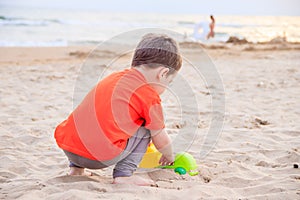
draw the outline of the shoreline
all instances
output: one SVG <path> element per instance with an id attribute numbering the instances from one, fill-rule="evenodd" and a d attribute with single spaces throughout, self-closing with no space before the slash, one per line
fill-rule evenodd
<path id="1" fill-rule="evenodd" d="M 85 59 L 89 53 L 96 49 L 97 49 L 97 45 L 77 45 L 73 46 L 68 46 L 50 47 L 46 46 L 32 47 L 0 47 L 0 63 L 15 64 L 22 64 L 22 62 L 36 61 L 51 62 L 63 62 L 71 57 L 75 59 Z M 182 42 L 178 44 L 183 51 L 197 49 L 203 49 L 213 53 L 214 50 L 221 51 L 238 51 L 242 52 L 261 51 L 300 51 L 300 43 L 281 42 L 275 43 L 269 43 L 271 42 L 257 44 L 253 43 L 222 43 L 204 44 L 196 42 Z M 118 45 L 113 45 L 109 48 L 112 50 L 118 48 Z M 17 62 L 14 61 L 17 56 Z M 35 56 L 37 58 L 30 59 Z"/>

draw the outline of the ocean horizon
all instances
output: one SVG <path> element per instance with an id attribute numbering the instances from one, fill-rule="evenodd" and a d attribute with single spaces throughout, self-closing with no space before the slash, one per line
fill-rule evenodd
<path id="1" fill-rule="evenodd" d="M 125 32 L 143 28 L 154 28 L 171 30 L 182 35 L 182 41 L 197 41 L 193 37 L 194 26 L 198 23 L 209 21 L 209 15 L 193 14 L 165 14 L 157 13 L 153 14 L 149 13 L 120 13 L 93 11 L 65 10 L 60 10 L 43 8 L 39 9 L 34 8 L 14 7 L 0 7 L 0 46 L 61 46 L 84 45 L 94 45 L 108 40 L 112 37 Z M 215 15 L 216 23 L 215 31 L 216 33 L 214 38 L 207 41 L 199 41 L 205 43 L 209 43 L 226 42 L 231 35 L 242 39 L 244 38 L 251 42 L 265 42 L 277 37 L 286 37 L 288 42 L 300 42 L 300 16 L 243 16 Z M 128 40 L 119 42 L 130 43 L 130 37 Z"/>

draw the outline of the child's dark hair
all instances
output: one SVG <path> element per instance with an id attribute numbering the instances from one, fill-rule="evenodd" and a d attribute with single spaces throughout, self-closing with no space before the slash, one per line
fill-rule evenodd
<path id="1" fill-rule="evenodd" d="M 152 34 L 152 33 L 144 36 L 137 46 L 134 53 L 132 61 L 132 67 L 137 67 L 143 65 L 152 68 L 159 67 L 157 66 L 162 65 L 165 67 L 169 68 L 170 70 L 169 74 L 179 70 L 182 64 L 182 60 L 177 42 L 169 36 L 160 34 Z"/>

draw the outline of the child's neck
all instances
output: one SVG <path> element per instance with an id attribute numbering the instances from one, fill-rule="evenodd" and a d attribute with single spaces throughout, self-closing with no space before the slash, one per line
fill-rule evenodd
<path id="1" fill-rule="evenodd" d="M 146 80 L 147 83 L 151 86 L 152 86 L 155 91 L 159 94 L 161 94 L 161 90 L 159 86 L 161 85 L 158 78 L 159 70 L 160 70 L 159 67 L 155 68 L 150 68 L 143 66 L 135 67 L 135 69 L 139 71 L 143 75 Z"/>
<path id="2" fill-rule="evenodd" d="M 147 83 L 156 83 L 157 81 L 156 75 L 157 75 L 156 69 L 154 69 L 148 68 L 144 66 L 140 66 L 138 67 L 134 67 L 134 69 L 135 69 L 141 73 L 144 77 L 145 78 Z"/>

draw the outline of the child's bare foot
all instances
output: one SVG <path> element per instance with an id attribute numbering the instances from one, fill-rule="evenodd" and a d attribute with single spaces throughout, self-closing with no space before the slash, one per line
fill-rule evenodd
<path id="1" fill-rule="evenodd" d="M 137 176 L 133 176 L 129 177 L 116 177 L 113 182 L 113 184 L 133 184 L 141 186 L 154 186 L 155 184 L 155 182 L 154 181 L 149 179 L 145 179 L 141 177 Z"/>
<path id="2" fill-rule="evenodd" d="M 83 168 L 74 167 L 70 167 L 70 171 L 69 175 L 79 175 L 92 176 L 92 173 L 90 172 L 85 172 L 85 169 Z"/>

